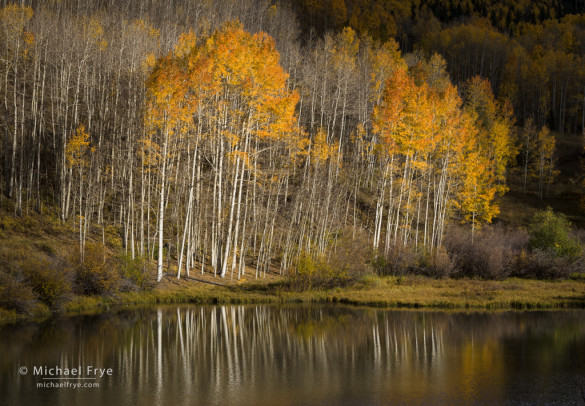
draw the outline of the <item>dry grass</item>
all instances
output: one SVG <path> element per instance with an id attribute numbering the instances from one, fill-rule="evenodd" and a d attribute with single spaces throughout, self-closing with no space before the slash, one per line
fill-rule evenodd
<path id="1" fill-rule="evenodd" d="M 581 280 L 555 281 L 542 281 L 511 278 L 504 281 L 487 281 L 472 279 L 435 279 L 419 276 L 407 276 L 397 277 L 369 277 L 361 284 L 351 287 L 299 292 L 287 290 L 284 283 L 278 281 L 269 283 L 261 280 L 230 284 L 224 287 L 191 280 L 179 280 L 167 276 L 154 290 L 142 292 L 130 292 L 108 297 L 99 296 L 75 298 L 65 309 L 70 313 L 100 312 L 113 306 L 144 304 L 177 303 L 216 304 L 241 303 L 295 303 L 310 302 L 317 303 L 336 302 L 357 305 L 396 308 L 488 309 L 533 309 L 585 307 L 585 282 Z"/>
<path id="2" fill-rule="evenodd" d="M 503 281 L 487 281 L 472 279 L 435 279 L 410 276 L 401 278 L 391 277 L 385 278 L 379 286 L 372 288 L 367 288 L 339 293 L 339 301 L 360 304 L 371 304 L 394 307 L 481 308 L 492 309 L 501 308 L 538 308 L 585 307 L 585 283 L 573 281 L 543 281 L 511 278 Z"/>
<path id="3" fill-rule="evenodd" d="M 405 276 L 367 277 L 358 285 L 351 287 L 297 292 L 287 289 L 282 279 L 275 276 L 273 282 L 253 279 L 245 282 L 227 282 L 227 286 L 219 286 L 192 280 L 177 280 L 173 277 L 167 276 L 153 289 L 141 292 L 126 292 L 105 296 L 76 296 L 61 309 L 64 314 L 99 313 L 119 306 L 182 303 L 206 304 L 281 303 L 340 303 L 364 306 L 395 308 L 474 309 L 533 309 L 578 308 L 585 307 L 585 283 L 584 279 L 559 281 L 542 281 L 511 278 L 503 281 L 488 281 L 473 279 L 436 279 L 420 276 Z M 1 311 L 0 321 L 7 321 L 21 316 L 9 311 Z"/>

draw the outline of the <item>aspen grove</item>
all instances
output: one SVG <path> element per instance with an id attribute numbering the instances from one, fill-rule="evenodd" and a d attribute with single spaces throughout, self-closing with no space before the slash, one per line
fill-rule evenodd
<path id="1" fill-rule="evenodd" d="M 112 227 L 120 233 L 126 254 L 155 262 L 159 281 L 170 261 L 176 264 L 175 277 L 204 272 L 237 278 L 250 271 L 260 278 L 268 272 L 289 273 L 303 256 L 331 255 L 341 235 L 366 234 L 374 251 L 386 255 L 395 245 L 410 246 L 433 255 L 441 245 L 447 223 L 468 223 L 473 230 L 499 213 L 495 198 L 507 191 L 506 174 L 519 153 L 526 170 L 537 172 L 541 196 L 553 178 L 554 141 L 547 131 L 526 127 L 522 151 L 516 146 L 512 108 L 504 101 L 495 100 L 489 81 L 474 76 L 458 88 L 451 83 L 445 60 L 437 54 L 427 59 L 418 54 L 401 55 L 395 40 L 380 42 L 349 29 L 300 42 L 294 15 L 287 7 L 268 1 L 188 1 L 167 6 L 147 0 L 129 2 L 118 14 L 104 13 L 97 2 L 33 2 L 32 7 L 9 4 L 0 9 L 0 182 L 1 196 L 15 200 L 15 213 L 55 210 L 62 222 L 73 224 L 79 236 L 79 256 L 83 260 L 86 239 Z"/>

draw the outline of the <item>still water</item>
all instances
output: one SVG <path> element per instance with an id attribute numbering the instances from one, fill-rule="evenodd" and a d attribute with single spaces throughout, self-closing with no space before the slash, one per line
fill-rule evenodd
<path id="1" fill-rule="evenodd" d="M 212 405 L 358 405 L 367 404 L 444 405 L 585 405 L 580 389 L 585 389 L 585 311 L 477 313 L 459 313 L 380 310 L 337 306 L 176 306 L 137 308 L 91 316 L 57 318 L 41 323 L 28 322 L 0 327 L 0 405 Z M 98 388 L 72 386 L 97 384 Z"/>

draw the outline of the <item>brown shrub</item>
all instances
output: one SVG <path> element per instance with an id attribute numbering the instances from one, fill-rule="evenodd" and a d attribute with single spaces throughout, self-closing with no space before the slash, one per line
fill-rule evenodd
<path id="1" fill-rule="evenodd" d="M 373 257 L 373 251 L 371 239 L 361 230 L 356 232 L 354 237 L 353 229 L 346 229 L 336 243 L 336 247 L 329 255 L 330 258 L 329 263 L 333 269 L 346 273 L 348 278 L 352 280 L 358 279 L 371 272 L 371 264 Z"/>
<path id="2" fill-rule="evenodd" d="M 475 232 L 473 236 L 471 230 L 461 227 L 452 227 L 445 236 L 445 247 L 455 265 L 454 276 L 473 276 L 488 279 L 503 279 L 514 272 L 515 259 L 528 245 L 528 234 L 521 229 L 506 229 L 498 225 L 494 225 Z"/>
<path id="3" fill-rule="evenodd" d="M 534 250 L 530 252 L 522 252 L 516 259 L 514 271 L 512 276 L 523 277 L 531 277 L 541 279 L 554 279 L 567 278 L 574 273 L 582 272 L 584 268 L 584 257 L 576 258 L 558 257 L 555 252 L 548 250 Z"/>
<path id="4" fill-rule="evenodd" d="M 72 277 L 65 265 L 54 260 L 44 259 L 30 259 L 22 267 L 26 282 L 33 290 L 41 301 L 51 307 L 58 307 L 71 297 L 72 285 Z"/>
<path id="5" fill-rule="evenodd" d="M 0 307 L 22 313 L 31 313 L 36 305 L 36 297 L 31 287 L 26 284 L 23 278 L 8 274 L 4 272 L 0 272 Z"/>
<path id="6" fill-rule="evenodd" d="M 119 289 L 120 278 L 114 266 L 108 259 L 103 245 L 87 242 L 83 262 L 80 261 L 78 256 L 73 253 L 72 260 L 75 266 L 75 281 L 82 294 L 106 294 L 115 292 Z"/>
<path id="7" fill-rule="evenodd" d="M 392 244 L 387 254 L 379 256 L 373 261 L 374 270 L 380 275 L 393 275 L 397 276 L 421 272 L 421 264 L 423 261 L 423 254 L 415 251 L 414 247 L 409 246 L 399 242 Z"/>
<path id="8" fill-rule="evenodd" d="M 454 262 L 447 252 L 444 246 L 440 246 L 435 252 L 425 252 L 423 256 L 423 260 L 421 264 L 424 273 L 428 276 L 439 278 L 449 277 L 455 271 L 455 264 Z"/>

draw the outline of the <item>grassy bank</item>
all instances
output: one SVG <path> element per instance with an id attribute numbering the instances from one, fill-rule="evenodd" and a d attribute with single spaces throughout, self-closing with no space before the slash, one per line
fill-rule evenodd
<path id="1" fill-rule="evenodd" d="M 224 286 L 214 286 L 204 283 L 190 280 L 174 281 L 168 277 L 159 287 L 143 292 L 130 292 L 109 296 L 77 297 L 65 306 L 64 312 L 68 314 L 99 312 L 117 306 L 144 304 L 181 303 L 215 304 L 270 303 L 339 303 L 390 308 L 478 309 L 530 309 L 581 308 L 585 307 L 585 280 L 543 281 L 512 278 L 502 281 L 435 279 L 419 276 L 407 276 L 405 277 L 370 277 L 354 286 L 327 290 L 315 290 L 300 292 L 288 290 L 283 281 L 265 283 L 252 281 Z"/>
<path id="2" fill-rule="evenodd" d="M 370 246 L 369 241 L 357 241 L 348 246 L 340 243 L 332 264 L 307 259 L 305 266 L 297 268 L 297 278 L 292 280 L 271 272 L 264 278 L 256 279 L 251 268 L 242 280 L 216 278 L 212 273 L 192 273 L 193 278 L 177 280 L 175 261 L 166 261 L 167 276 L 161 283 L 153 283 L 154 266 L 145 262 L 130 260 L 122 248 L 119 230 L 112 228 L 93 230 L 83 264 L 79 264 L 75 230 L 72 225 L 59 222 L 55 214 L 50 213 L 43 216 L 31 214 L 17 219 L 6 209 L 0 209 L 0 321 L 48 317 L 55 313 L 72 314 L 101 312 L 119 306 L 167 303 L 228 304 L 245 303 L 340 303 L 391 308 L 502 309 L 585 308 L 585 275 L 579 267 L 572 270 L 556 259 L 533 265 L 522 250 L 517 253 L 509 251 L 517 237 L 498 230 L 478 234 L 472 246 L 461 234 L 450 234 L 453 255 L 446 258 L 445 264 L 433 264 L 435 271 L 423 276 L 416 273 L 425 263 L 425 258 L 414 252 L 392 252 L 392 256 L 376 263 L 376 272 L 368 263 L 363 247 Z M 506 277 L 508 270 L 521 265 L 544 268 L 543 275 L 557 274 L 563 276 L 544 280 Z M 439 265 L 451 271 L 441 273 Z M 378 276 L 385 274 L 400 274 L 404 276 Z M 343 283 L 331 285 L 332 279 Z M 510 260 L 516 256 L 524 261 Z"/>
<path id="3" fill-rule="evenodd" d="M 368 276 L 351 286 L 301 291 L 289 289 L 286 280 L 273 276 L 265 280 L 250 279 L 246 281 L 232 282 L 227 278 L 225 286 L 212 285 L 206 281 L 190 279 L 177 280 L 169 276 L 150 290 L 123 292 L 107 295 L 75 296 L 62 305 L 58 313 L 67 315 L 103 312 L 120 306 L 176 303 L 211 304 L 290 303 L 337 303 L 388 308 L 476 309 L 492 310 L 499 309 L 532 309 L 585 308 L 585 278 L 577 277 L 566 280 L 539 280 L 511 278 L 501 281 L 493 281 L 467 278 L 459 279 L 438 279 L 422 276 Z M 0 309 L 0 321 L 48 317 L 55 313 L 45 306 L 38 306 L 32 313 L 24 314 Z"/>

